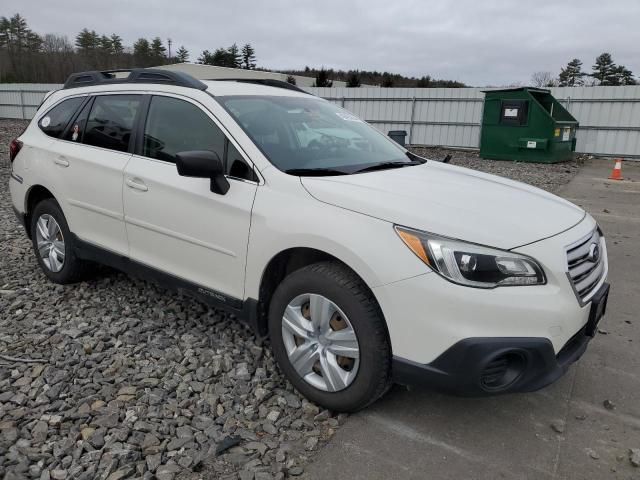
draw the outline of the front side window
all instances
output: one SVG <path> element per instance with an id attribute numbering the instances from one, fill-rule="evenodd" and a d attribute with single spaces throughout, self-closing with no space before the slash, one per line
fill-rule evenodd
<path id="1" fill-rule="evenodd" d="M 313 97 L 261 96 L 219 96 L 215 97 L 233 117 L 265 155 L 279 170 L 292 172 L 302 170 L 332 170 L 343 174 L 352 173 L 377 165 L 394 164 L 412 164 L 406 152 L 356 116 L 326 101 Z"/>
<path id="2" fill-rule="evenodd" d="M 188 102 L 170 97 L 154 96 L 151 101 L 145 127 L 143 149 L 143 155 L 147 157 L 175 163 L 177 153 L 185 151 L 208 150 L 217 153 L 220 159 L 224 159 L 225 143 L 226 137 L 222 132 L 200 108 Z"/>
<path id="3" fill-rule="evenodd" d="M 123 152 L 128 151 L 135 118 L 141 102 L 141 95 L 102 95 L 96 97 L 88 117 L 82 143 L 89 145 L 100 147 Z"/>
<path id="4" fill-rule="evenodd" d="M 59 138 L 76 111 L 87 97 L 75 97 L 63 101 L 47 112 L 39 121 L 39 127 L 45 134 L 52 137 Z"/>

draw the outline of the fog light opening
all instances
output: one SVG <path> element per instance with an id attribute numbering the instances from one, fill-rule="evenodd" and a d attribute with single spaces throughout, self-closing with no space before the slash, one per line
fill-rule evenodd
<path id="1" fill-rule="evenodd" d="M 482 371 L 480 378 L 482 388 L 488 391 L 496 391 L 505 390 L 519 380 L 523 373 L 526 367 L 526 358 L 519 352 L 512 351 L 498 355 L 488 362 Z"/>

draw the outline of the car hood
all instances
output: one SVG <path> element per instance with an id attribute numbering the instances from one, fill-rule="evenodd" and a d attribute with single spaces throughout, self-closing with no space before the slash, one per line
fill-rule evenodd
<path id="1" fill-rule="evenodd" d="M 554 195 L 522 183 L 464 168 L 433 161 L 429 161 L 423 165 L 351 175 L 324 177 L 301 177 L 302 184 L 311 195 L 320 201 L 404 226 L 458 239 L 505 249 L 510 249 L 555 235 L 572 227 L 584 218 L 585 212 L 580 208 Z"/>

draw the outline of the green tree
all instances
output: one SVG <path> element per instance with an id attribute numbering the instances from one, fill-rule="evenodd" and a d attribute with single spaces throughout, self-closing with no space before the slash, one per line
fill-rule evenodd
<path id="1" fill-rule="evenodd" d="M 31 52 L 38 52 L 41 50 L 43 39 L 37 34 L 29 30 L 26 37 L 26 49 Z"/>
<path id="2" fill-rule="evenodd" d="M 227 65 L 223 65 L 232 68 L 240 68 L 242 65 L 242 56 L 240 51 L 236 43 L 232 44 L 227 50 Z"/>
<path id="3" fill-rule="evenodd" d="M 111 50 L 112 54 L 117 55 L 121 55 L 124 51 L 124 46 L 123 48 L 122 38 L 114 33 L 115 34 L 112 34 L 110 38 L 111 46 Z"/>
<path id="4" fill-rule="evenodd" d="M 100 37 L 94 30 L 90 31 L 85 27 L 76 37 L 75 44 L 79 52 L 83 54 L 89 54 L 95 52 L 99 46 Z"/>
<path id="5" fill-rule="evenodd" d="M 12 18 L 2 17 L 0 19 L 0 46 L 4 46 L 11 50 L 21 50 L 24 48 L 28 48 L 30 35 L 35 35 L 28 27 L 26 19 L 18 14 L 15 14 Z"/>
<path id="6" fill-rule="evenodd" d="M 188 62 L 189 57 L 189 53 L 184 46 L 181 46 L 176 53 L 176 59 L 178 63 L 184 63 Z"/>
<path id="7" fill-rule="evenodd" d="M 637 82 L 634 77 L 632 71 L 628 69 L 623 65 L 617 65 L 613 70 L 613 75 L 615 78 L 614 83 L 617 85 L 637 85 Z"/>
<path id="8" fill-rule="evenodd" d="M 143 38 L 139 38 L 133 45 L 133 51 L 134 59 L 136 64 L 141 67 L 145 67 L 150 65 L 152 61 L 151 50 L 150 45 L 147 39 Z"/>
<path id="9" fill-rule="evenodd" d="M 247 69 L 255 69 L 256 63 L 255 51 L 251 44 L 247 43 L 242 48 L 241 54 L 242 60 L 242 68 Z"/>
<path id="10" fill-rule="evenodd" d="M 213 60 L 213 54 L 208 50 L 204 50 L 198 58 L 196 63 L 210 65 L 214 65 Z"/>
<path id="11" fill-rule="evenodd" d="M 600 85 L 616 85 L 617 83 L 616 66 L 610 53 L 604 52 L 596 58 L 595 63 L 592 68 L 593 72 L 591 76 L 597 80 Z"/>
<path id="12" fill-rule="evenodd" d="M 107 55 L 109 55 L 113 53 L 112 49 L 113 47 L 112 43 L 111 38 L 105 35 L 101 35 L 99 39 L 98 46 L 99 44 L 99 50 L 103 53 Z"/>
<path id="13" fill-rule="evenodd" d="M 347 78 L 346 83 L 346 87 L 352 88 L 356 88 L 361 86 L 361 83 L 360 76 L 357 70 L 353 71 L 350 71 Z"/>
<path id="14" fill-rule="evenodd" d="M 313 86 L 318 87 L 332 87 L 333 81 L 329 79 L 330 72 L 323 67 L 316 72 L 315 82 Z"/>
<path id="15" fill-rule="evenodd" d="M 384 72 L 382 77 L 382 81 L 381 86 L 384 88 L 392 88 L 394 85 L 394 80 L 392 76 L 392 75 L 387 72 Z"/>
<path id="16" fill-rule="evenodd" d="M 164 46 L 160 37 L 155 37 L 152 41 L 150 45 L 150 54 L 152 59 L 154 63 L 158 63 L 161 64 L 165 63 L 166 55 L 166 49 Z"/>
<path id="17" fill-rule="evenodd" d="M 562 68 L 559 77 L 559 86 L 571 86 L 569 87 L 585 85 L 583 79 L 587 74 L 582 71 L 582 61 L 576 58 L 567 63 L 566 67 Z"/>
<path id="18" fill-rule="evenodd" d="M 226 67 L 230 66 L 229 63 L 229 58 L 227 50 L 223 48 L 219 48 L 214 51 L 211 58 L 212 65 Z"/>
<path id="19" fill-rule="evenodd" d="M 433 86 L 432 78 L 428 75 L 426 75 L 417 80 L 416 85 L 417 88 L 429 88 Z"/>
<path id="20" fill-rule="evenodd" d="M 229 49 L 218 48 L 212 53 L 208 50 L 203 51 L 201 55 L 198 59 L 198 63 L 224 67 L 236 68 L 236 67 L 232 53 L 229 52 Z"/>
<path id="21" fill-rule="evenodd" d="M 10 44 L 10 20 L 4 16 L 0 18 L 0 48 L 8 48 Z"/>
<path id="22" fill-rule="evenodd" d="M 296 85 L 296 78 L 292 75 L 288 75 L 286 79 L 286 82 L 292 85 Z"/>

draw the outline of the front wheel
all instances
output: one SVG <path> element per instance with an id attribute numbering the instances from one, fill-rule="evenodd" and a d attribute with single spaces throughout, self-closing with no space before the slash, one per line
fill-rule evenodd
<path id="1" fill-rule="evenodd" d="M 269 330 L 275 357 L 281 369 L 294 386 L 309 399 L 330 410 L 350 412 L 362 409 L 379 398 L 388 389 L 390 382 L 391 353 L 385 323 L 378 305 L 368 288 L 356 274 L 343 265 L 336 262 L 322 262 L 305 267 L 290 274 L 277 288 L 272 298 L 269 311 Z"/>

